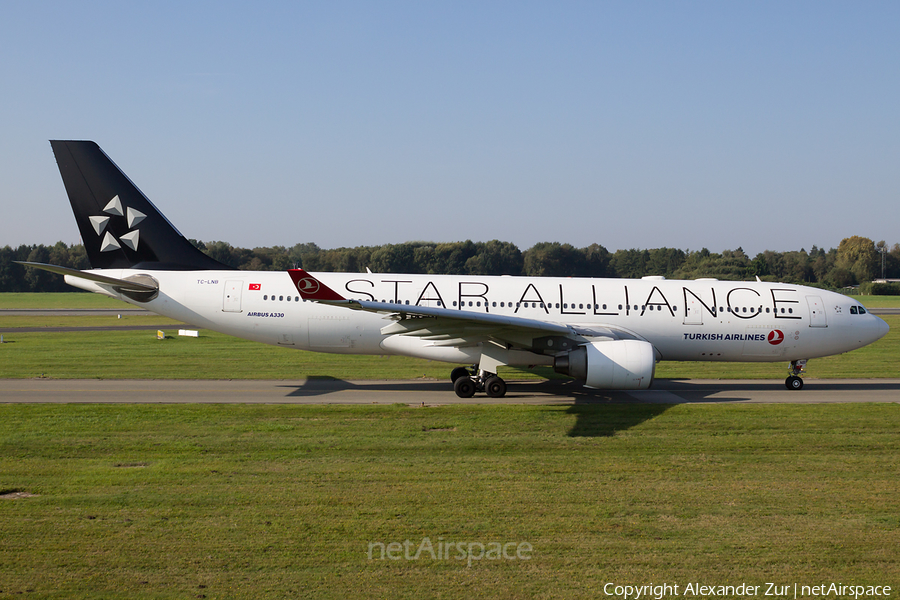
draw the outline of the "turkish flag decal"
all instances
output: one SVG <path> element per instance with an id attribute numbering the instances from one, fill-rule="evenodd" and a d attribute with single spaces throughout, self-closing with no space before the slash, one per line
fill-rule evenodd
<path id="1" fill-rule="evenodd" d="M 253 291 L 257 291 L 261 290 L 261 284 L 256 283 L 253 283 L 249 284 L 249 290 Z"/>

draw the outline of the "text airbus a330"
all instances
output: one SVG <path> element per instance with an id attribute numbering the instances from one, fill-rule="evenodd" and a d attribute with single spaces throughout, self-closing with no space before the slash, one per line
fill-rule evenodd
<path id="1" fill-rule="evenodd" d="M 186 240 L 95 143 L 88 141 L 51 141 L 52 146 L 92 268 L 84 271 L 43 264 L 25 263 L 64 275 L 70 285 L 124 300 L 170 318 L 250 340 L 311 351 L 353 354 L 397 354 L 466 365 L 453 369 L 451 376 L 456 394 L 468 398 L 480 390 L 495 398 L 506 394 L 506 384 L 497 374 L 499 366 L 549 365 L 592 388 L 632 390 L 649 388 L 658 360 L 700 361 L 789 362 L 788 389 L 802 389 L 800 374 L 808 359 L 843 353 L 874 342 L 888 333 L 888 325 L 850 297 L 806 286 L 763 282 L 730 282 L 707 279 L 683 281 L 649 277 L 640 280 L 354 273 L 260 272 L 234 270 L 203 254 Z"/>

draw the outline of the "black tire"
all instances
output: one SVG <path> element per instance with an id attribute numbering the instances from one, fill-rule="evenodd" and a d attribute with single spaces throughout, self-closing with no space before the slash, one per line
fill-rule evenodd
<path id="1" fill-rule="evenodd" d="M 801 377 L 795 376 L 789 376 L 785 381 L 785 385 L 787 389 L 792 390 L 802 390 L 804 383 Z"/>
<path id="2" fill-rule="evenodd" d="M 507 389 L 506 383 L 500 377 L 495 375 L 488 378 L 484 383 L 484 388 L 485 392 L 489 397 L 496 398 L 501 398 L 505 396 Z"/>
<path id="3" fill-rule="evenodd" d="M 454 383 L 454 390 L 457 396 L 461 398 L 471 398 L 474 394 L 476 390 L 476 383 L 468 376 L 458 378 Z"/>
<path id="4" fill-rule="evenodd" d="M 450 376 L 451 382 L 455 383 L 460 377 L 469 377 L 470 373 L 467 368 L 463 367 L 457 367 L 452 370 Z"/>

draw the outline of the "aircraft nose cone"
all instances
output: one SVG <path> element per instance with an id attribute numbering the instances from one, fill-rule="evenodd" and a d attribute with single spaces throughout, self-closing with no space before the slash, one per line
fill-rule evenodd
<path id="1" fill-rule="evenodd" d="M 875 340 L 879 339 L 885 336 L 889 331 L 889 326 L 884 320 L 879 317 L 875 317 L 876 321 L 875 326 L 875 331 L 876 335 Z"/>

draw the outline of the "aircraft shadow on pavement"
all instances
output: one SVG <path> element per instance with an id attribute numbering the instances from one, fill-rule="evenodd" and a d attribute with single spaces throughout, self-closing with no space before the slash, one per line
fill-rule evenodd
<path id="1" fill-rule="evenodd" d="M 327 376 L 314 376 L 308 378 L 302 383 L 298 385 L 286 385 L 281 387 L 294 388 L 287 396 L 290 397 L 303 397 L 324 395 L 342 391 L 354 390 L 359 391 L 391 391 L 389 385 L 384 382 L 354 382 Z M 442 381 L 402 381 L 402 390 L 406 392 L 435 392 L 448 391 L 452 394 L 452 389 L 448 382 Z"/>
<path id="2" fill-rule="evenodd" d="M 507 396 L 502 400 L 491 399 L 479 393 L 475 398 L 462 400 L 455 396 L 448 381 L 353 382 L 331 377 L 313 377 L 298 385 L 283 386 L 290 389 L 289 397 L 323 396 L 342 391 L 397 392 L 397 402 L 418 403 L 416 393 L 440 395 L 437 403 L 526 403 L 553 406 L 566 405 L 566 412 L 576 417 L 575 423 L 567 434 L 571 437 L 606 437 L 631 428 L 660 415 L 674 405 L 692 403 L 732 403 L 764 401 L 767 391 L 779 396 L 805 401 L 818 391 L 845 394 L 848 399 L 865 390 L 900 392 L 900 385 L 897 381 L 861 380 L 809 380 L 805 390 L 788 392 L 778 380 L 728 381 L 656 380 L 650 390 L 635 391 L 595 390 L 583 387 L 579 381 L 571 380 L 510 381 Z M 424 401 L 432 405 L 436 400 L 430 398 Z"/>
<path id="3" fill-rule="evenodd" d="M 508 403 L 517 404 L 517 396 L 522 399 L 533 399 L 537 396 L 538 404 L 569 405 L 567 413 L 575 415 L 576 421 L 566 435 L 573 437 L 597 437 L 612 436 L 619 431 L 626 430 L 661 414 L 672 405 L 661 403 L 643 403 L 623 392 L 590 390 L 573 380 L 565 381 L 554 380 L 542 382 L 511 383 L 507 397 Z M 383 382 L 352 382 L 330 377 L 311 377 L 299 386 L 284 386 L 295 389 L 289 393 L 288 397 L 304 397 L 324 395 L 345 390 L 364 391 L 389 391 L 391 387 Z M 448 381 L 402 382 L 403 401 L 409 402 L 408 392 L 435 392 L 448 394 L 448 399 L 457 400 Z"/>

